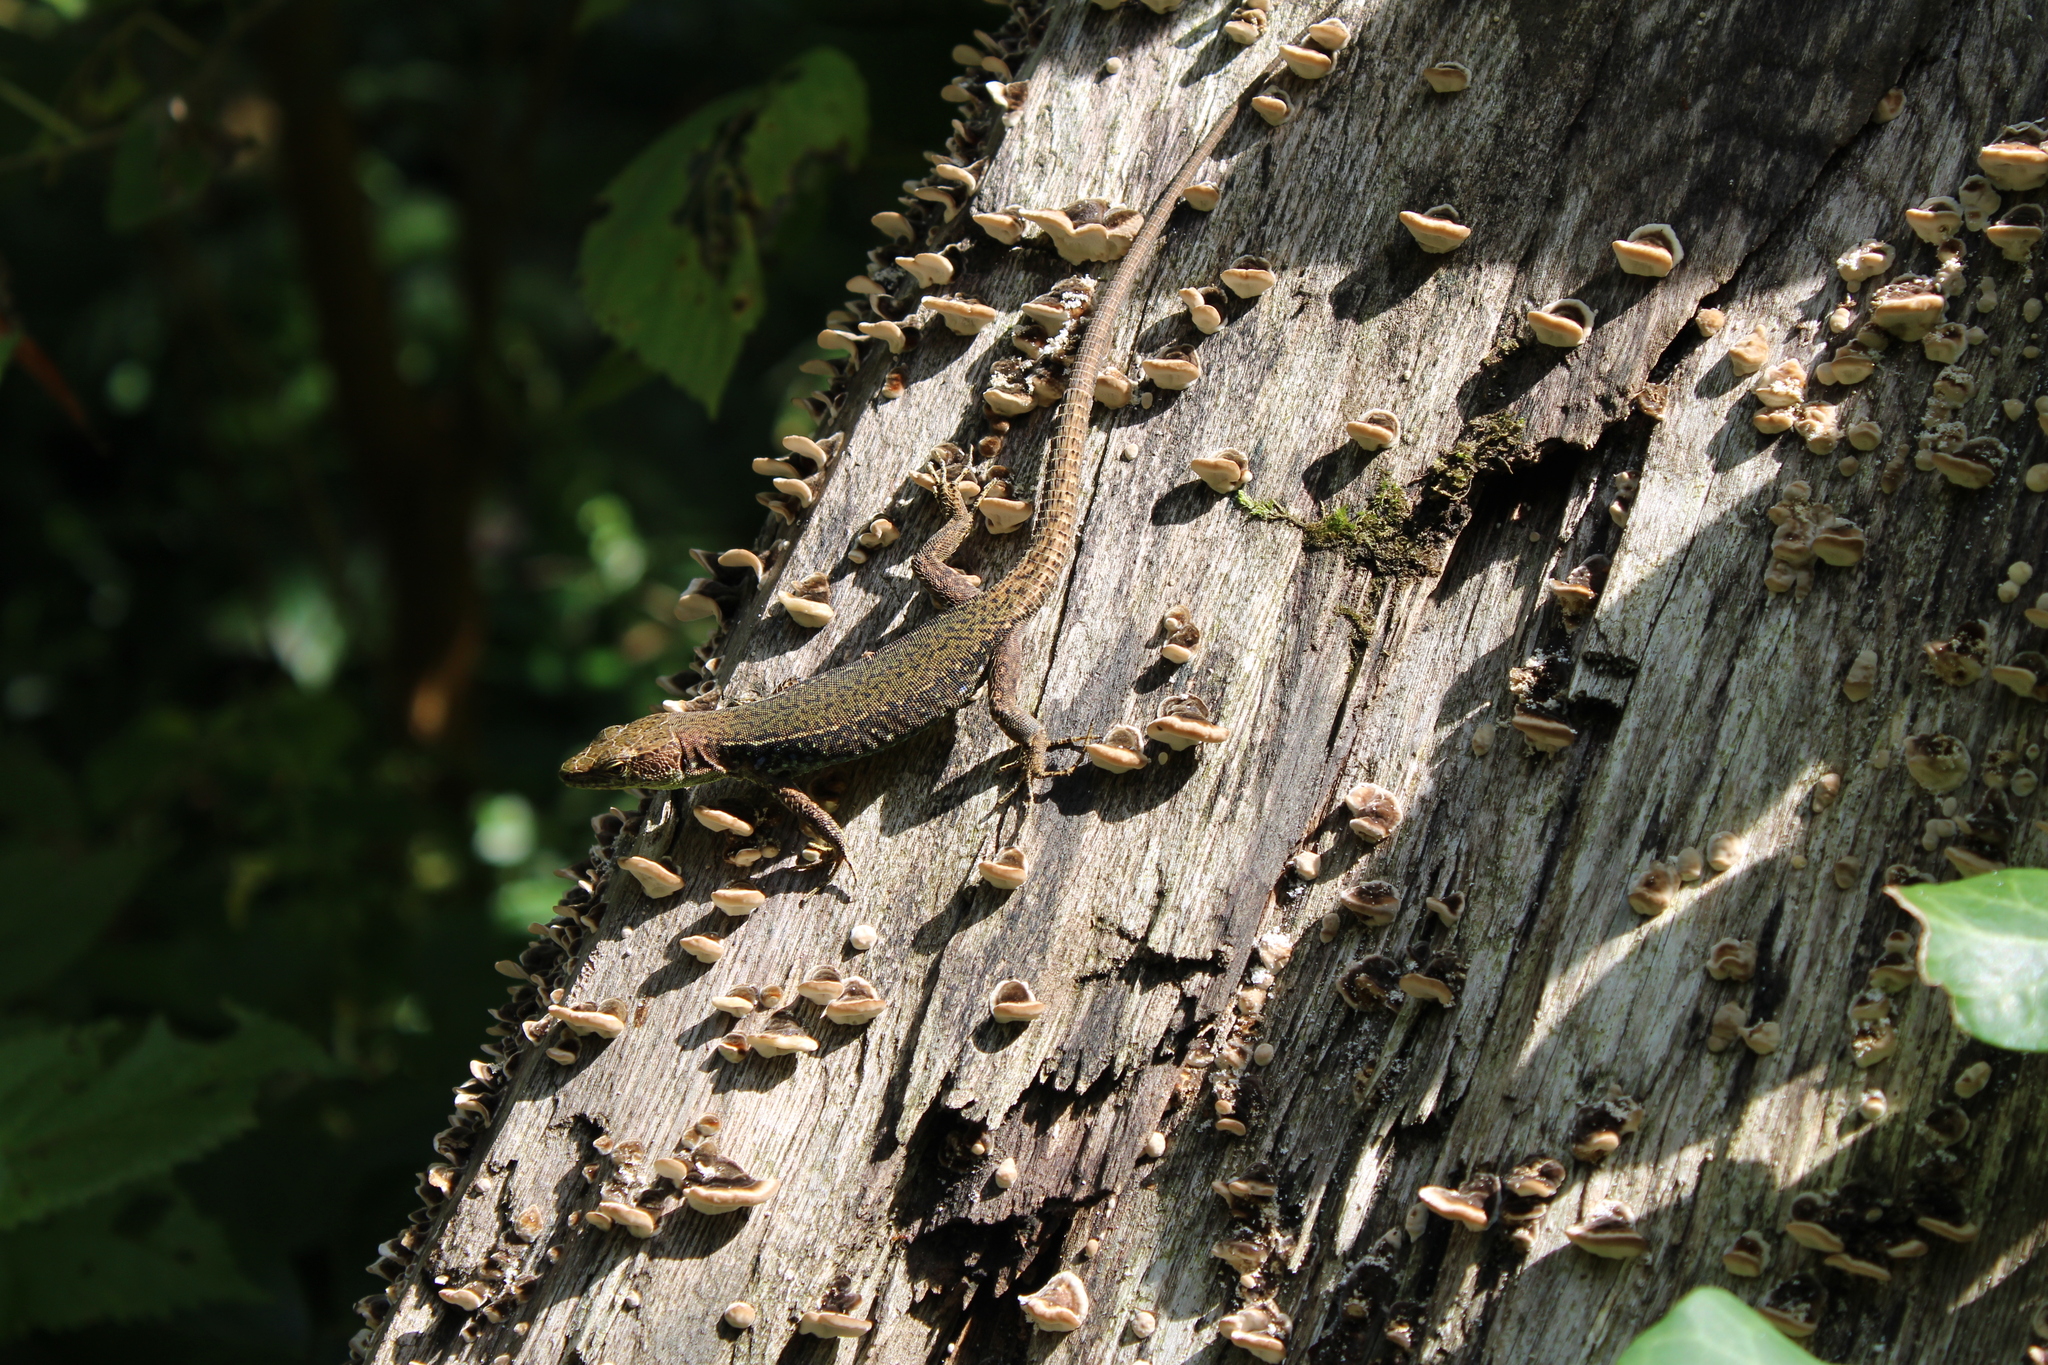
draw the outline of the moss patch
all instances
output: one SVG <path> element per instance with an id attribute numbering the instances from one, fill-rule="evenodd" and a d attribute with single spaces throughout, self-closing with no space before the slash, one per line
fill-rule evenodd
<path id="1" fill-rule="evenodd" d="M 1400 487 L 1384 473 L 1364 505 L 1337 504 L 1315 521 L 1298 516 L 1273 500 L 1251 498 L 1241 490 L 1235 496 L 1236 505 L 1254 520 L 1281 522 L 1299 530 L 1308 549 L 1342 549 L 1353 562 L 1396 577 L 1432 574 L 1441 570 L 1440 552 L 1469 519 L 1469 503 L 1476 480 L 1489 471 L 1505 469 L 1527 452 L 1522 440 L 1523 420 L 1499 411 L 1469 420 L 1458 442 L 1423 470 L 1416 502 L 1412 506 Z M 1369 626 L 1353 620 L 1354 627 L 1369 635 Z"/>

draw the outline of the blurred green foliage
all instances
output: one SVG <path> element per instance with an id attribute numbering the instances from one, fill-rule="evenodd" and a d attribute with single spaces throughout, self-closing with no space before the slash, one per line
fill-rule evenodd
<path id="1" fill-rule="evenodd" d="M 749 543 L 761 522 L 747 462 L 801 422 L 788 405 L 819 324 L 875 237 L 867 222 L 944 135 L 949 48 L 990 12 L 975 0 L 442 0 L 429 6 L 378 0 L 0 0 L 0 581 L 0 921 L 15 952 L 0 998 L 0 1348 L 10 1361 L 337 1362 L 357 1324 L 347 1304 L 380 1285 L 361 1270 L 416 1202 L 411 1189 L 503 983 L 489 969 L 550 906 L 602 800 L 557 786 L 554 765 L 599 727 L 644 712 L 698 639 L 669 614 L 693 547 Z M 726 269 L 719 327 L 706 329 L 671 261 L 706 248 Z M 362 261 L 319 234 L 337 213 L 362 216 Z M 391 468 L 377 432 L 434 458 Z"/>

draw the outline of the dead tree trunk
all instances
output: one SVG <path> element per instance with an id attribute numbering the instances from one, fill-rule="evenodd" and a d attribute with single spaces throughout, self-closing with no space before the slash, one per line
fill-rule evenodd
<path id="1" fill-rule="evenodd" d="M 1860 1068 L 1846 1012 L 1902 918 L 1879 893 L 1892 865 L 1947 876 L 1941 811 L 1898 759 L 1909 734 L 1953 734 L 1985 769 L 2039 767 L 2036 705 L 1988 681 L 1950 687 L 1923 668 L 1921 647 L 1984 618 L 1994 659 L 2039 645 L 1997 584 L 2041 542 L 2043 505 L 2019 475 L 2040 457 L 2036 284 L 1975 231 L 1948 319 L 1982 330 L 1953 419 L 2009 448 L 1981 491 L 1915 467 L 1913 446 L 1940 365 L 1897 341 L 1854 388 L 1810 383 L 1804 397 L 1882 430 L 1876 448 L 1758 432 L 1758 401 L 1728 353 L 1760 330 L 1773 363 L 1835 356 L 1840 253 L 1873 237 L 1896 250 L 1884 280 L 1937 269 L 1902 210 L 1958 186 L 1995 130 L 2043 108 L 2048 48 L 2018 0 L 1971 5 L 1346 4 L 1351 39 L 1324 80 L 1283 79 L 1287 121 L 1236 128 L 1213 167 L 1221 205 L 1180 220 L 1118 335 L 1119 366 L 1193 344 L 1201 382 L 1098 414 L 1077 565 L 1026 641 L 1039 713 L 1056 736 L 1147 722 L 1170 693 L 1201 696 L 1232 737 L 1125 775 L 1090 768 L 1055 782 L 1022 838 L 1031 876 L 1007 895 L 973 876 L 997 848 L 1006 743 L 982 710 L 830 778 L 860 880 L 781 863 L 745 920 L 712 908 L 730 847 L 663 793 L 595 859 L 598 901 L 556 922 L 573 953 L 528 955 L 568 1002 L 624 1000 L 630 1028 L 561 1065 L 514 1034 L 503 1076 L 476 1085 L 491 1121 L 450 1133 L 440 1199 L 369 1347 L 378 1361 L 638 1362 L 1241 1359 L 1216 1320 L 1255 1300 L 1285 1310 L 1289 1360 L 1606 1361 L 1691 1285 L 1722 1283 L 1758 1303 L 1800 1275 L 1826 1294 L 1812 1348 L 1828 1360 L 2016 1361 L 2043 1293 L 2041 1177 L 2022 1135 L 2048 1124 L 2043 1063 L 1972 1045 L 1919 985 L 1889 998 L 1897 1054 Z M 726 694 L 763 693 L 892 638 L 929 615 L 907 563 L 938 517 L 909 477 L 939 441 L 970 447 L 993 431 L 977 400 L 1025 302 L 1074 271 L 1040 241 L 998 245 L 968 215 L 1098 196 L 1138 206 L 1274 47 L 1316 15 L 1285 0 L 1249 52 L 1225 37 L 1216 0 L 1172 11 L 1026 2 L 999 37 L 1029 39 L 1004 116 L 970 80 L 979 188 L 958 218 L 916 200 L 917 245 L 890 243 L 873 272 L 914 309 L 920 293 L 889 258 L 960 241 L 952 285 L 1002 313 L 972 338 L 930 324 L 901 357 L 870 344 L 823 432 L 847 433 L 819 500 L 786 535 L 777 585 L 829 574 L 833 620 L 804 632 L 759 592 L 728 613 Z M 1947 1104 L 1968 1114 L 1954 1194 L 1979 1236 L 1890 1264 L 1890 1283 L 1840 1271 L 1780 1233 L 1799 1193 L 1849 1187 L 1915 1212 Z M 742 983 L 790 988 L 825 965 L 870 980 L 889 1005 L 865 1028 L 831 1024 L 797 1000 L 815 1055 L 721 1061 L 718 998 Z M 1523 1241 L 1421 1212 L 1415 1195 L 1535 1156 L 1569 1170 Z M 713 1114 L 721 1152 L 782 1186 L 764 1206 L 715 1218 L 663 1203 L 650 1168 Z M 1774 504 L 1799 533 L 1818 503 L 1857 525 L 1869 550 L 1855 567 L 1786 564 L 1770 592 Z M 1270 261 L 1280 283 L 1200 336 L 1176 297 L 1247 253 Z M 2018 808 L 2007 862 L 2042 857 L 2025 781 L 1955 791 L 1966 832 L 1997 838 L 1999 798 Z M 1086 1282 L 1093 1310 L 1066 1338 L 1030 1332 L 1016 1298 L 1066 1268 Z M 1653 221 L 1674 226 L 1686 255 L 1666 279 L 1620 273 L 1609 242 Z M 1648 1254 L 1598 1260 L 1565 1237 L 1607 1199 L 1628 1204 Z M 1569 295 L 1598 313 L 1576 350 L 1534 343 L 1523 314 Z M 1424 255 L 1396 215 L 1451 201 L 1472 232 L 1450 255 Z M 1343 795 L 1361 781 L 1387 789 L 1406 813 L 1377 845 L 1350 832 Z M 1650 869 L 1725 832 L 1726 869 L 1629 894 Z M 645 1241 L 585 1222 L 600 1200 L 648 1193 L 660 1226 Z M 1547 584 L 1599 555 L 1613 564 L 1578 630 Z M 873 1327 L 853 1346 L 796 1334 L 837 1289 Z M 1000 454 L 1027 498 L 1049 413 L 1015 419 Z M 1706 1045 L 1726 1004 L 1782 1031 L 1774 1052 Z M 1246 501 L 1209 491 L 1187 464 L 1230 447 L 1250 461 Z M 990 1020 L 991 988 L 1024 979 L 1049 1008 L 1024 1027 Z M 1191 663 L 1161 661 L 1159 620 L 1184 602 L 1204 635 Z M 1587 1105 L 1635 1098 L 1641 1125 L 1599 1156 Z M 1017 559 L 1023 537 L 975 535 L 960 562 L 991 580 Z M 615 859 L 672 857 L 685 887 L 651 901 Z M 1342 910 L 1339 893 L 1375 879 L 1396 889 L 1390 925 Z M 1362 451 L 1345 422 L 1379 407 L 1406 427 L 1391 449 Z M 1719 939 L 1755 945 L 1753 978 L 1718 980 L 1703 968 Z M 1746 1228 L 1765 1233 L 1762 1278 L 1731 1278 L 1721 1258 Z M 1450 1008 L 1374 979 L 1420 968 L 1456 989 Z M 1509 726 L 1519 711 L 1576 738 L 1544 755 Z M 1418 73 L 1444 59 L 1472 69 L 1464 93 L 1435 94 Z M 1843 674 L 1865 648 L 1878 660 L 1868 700 L 1845 699 Z M 711 788 L 693 799 L 782 823 L 753 796 Z M 902 527 L 902 542 L 848 556 L 875 517 Z M 1958 1101 L 1951 1082 L 1983 1056 L 1990 1087 Z M 697 934 L 724 940 L 711 966 L 678 945 Z M 472 1285 L 487 1310 L 464 1314 L 439 1293 Z M 734 1300 L 757 1306 L 749 1331 L 720 1322 Z M 1211 1252 L 1235 1237 L 1245 1276 Z"/>

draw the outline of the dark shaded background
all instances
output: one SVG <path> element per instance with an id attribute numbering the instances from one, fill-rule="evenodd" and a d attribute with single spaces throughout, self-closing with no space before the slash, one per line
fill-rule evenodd
<path id="1" fill-rule="evenodd" d="M 695 546 L 745 544 L 760 523 L 748 461 L 804 422 L 788 405 L 818 327 L 877 236 L 867 222 L 945 137 L 951 47 L 1002 13 L 974 0 L 634 0 L 621 6 L 565 0 L 295 0 L 258 4 L 0 0 L 0 231 L 15 355 L 0 382 L 0 702 L 0 851 L 10 969 L 0 990 L 0 1038 L 111 1021 L 116 1045 L 159 1017 L 188 1040 L 227 1036 L 232 1004 L 296 1026 L 333 1058 L 333 1075 L 285 1074 L 264 1084 L 255 1128 L 172 1170 L 115 1215 L 132 1223 L 179 1197 L 224 1229 L 245 1291 L 178 1291 L 171 1316 L 45 1332 L 22 1266 L 56 1238 L 47 1219 L 0 1232 L 0 1353 L 13 1361 L 340 1361 L 377 1242 L 396 1233 L 502 981 L 490 970 L 558 896 L 551 870 L 580 856 L 599 799 L 557 787 L 552 768 L 595 729 L 645 711 L 696 641 L 668 613 Z M 857 170 L 823 172 L 776 228 L 770 304 L 715 418 L 660 379 L 634 386 L 578 300 L 574 261 L 599 188 L 677 118 L 823 42 L 853 56 L 870 85 L 870 148 Z M 120 184 L 124 137 L 152 116 L 166 139 L 152 206 Z M 121 1312 L 121 1263 L 79 1265 Z M 208 172 L 179 181 L 177 155 Z"/>

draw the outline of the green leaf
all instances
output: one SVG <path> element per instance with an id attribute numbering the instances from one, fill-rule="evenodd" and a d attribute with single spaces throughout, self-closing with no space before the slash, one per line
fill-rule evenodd
<path id="1" fill-rule="evenodd" d="M 67 870 L 63 885 L 63 913 L 51 915 L 47 896 L 30 894 L 12 896 L 0 904 L 0 938 L 15 942 L 36 941 L 39 950 L 0 980 L 0 1002 L 35 991 L 63 971 L 90 946 L 136 888 L 156 858 L 140 847 L 115 844 L 65 854 Z M 26 889 L 47 881 L 52 859 L 49 845 L 22 840 L 0 845 L 0 885 Z"/>
<path id="2" fill-rule="evenodd" d="M 615 341 L 715 413 L 743 343 L 765 312 L 765 282 L 760 244 L 771 236 L 778 216 L 819 158 L 857 156 L 866 143 L 865 89 L 851 61 L 831 49 L 812 49 L 767 84 L 732 94 L 697 111 L 636 157 L 600 195 L 608 211 L 585 234 L 579 262 L 584 298 L 595 320 Z"/>
<path id="3" fill-rule="evenodd" d="M 2016 868 L 1945 883 L 1890 887 L 1889 894 L 1923 926 L 1920 971 L 1925 980 L 1948 991 L 1959 1026 L 1983 1042 L 2018 1051 L 2048 1052 L 2048 870 Z"/>
<path id="4" fill-rule="evenodd" d="M 92 1200 L 0 1239 L 0 1340 L 34 1330 L 63 1331 L 93 1323 L 162 1316 L 202 1303 L 258 1301 L 263 1297 L 237 1268 L 225 1234 L 171 1185 L 153 1182 L 150 1186 Z"/>
<path id="5" fill-rule="evenodd" d="M 853 164 L 864 153 L 867 128 L 866 91 L 862 77 L 851 59 L 835 49 L 820 46 L 803 53 L 769 88 L 768 97 L 746 138 L 740 162 L 757 208 L 770 213 L 798 188 L 800 172 L 811 158 L 832 156 Z"/>
<path id="6" fill-rule="evenodd" d="M 1715 1287 L 1700 1287 L 1687 1294 L 1661 1319 L 1637 1337 L 1618 1358 L 1615 1365 L 1813 1365 L 1815 1358 L 1793 1344 L 1767 1320 L 1729 1292 Z"/>
<path id="7" fill-rule="evenodd" d="M 212 176 L 213 160 L 206 150 L 181 124 L 174 123 L 158 101 L 132 117 L 114 154 L 107 204 L 108 226 L 114 232 L 127 232 L 197 201 Z"/>
<path id="8" fill-rule="evenodd" d="M 633 0 L 582 0 L 574 22 L 574 31 L 581 33 L 625 11 Z"/>
<path id="9" fill-rule="evenodd" d="M 217 1042 L 194 1042 L 175 1037 L 161 1020 L 152 1021 L 122 1056 L 111 1056 L 124 1031 L 111 1022 L 14 1034 L 0 1044 L 0 1229 L 10 1228 L 161 1173 L 212 1148 L 252 1126 L 258 1086 L 265 1080 L 288 1071 L 330 1074 L 334 1067 L 326 1054 L 295 1028 L 230 1006 L 239 1028 Z"/>

